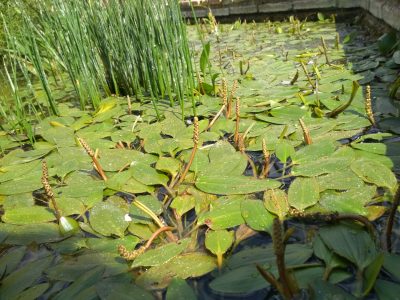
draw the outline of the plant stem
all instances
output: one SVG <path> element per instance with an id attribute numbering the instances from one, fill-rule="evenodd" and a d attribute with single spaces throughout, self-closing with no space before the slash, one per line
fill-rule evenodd
<path id="1" fill-rule="evenodd" d="M 389 216 L 387 220 L 386 229 L 386 250 L 391 253 L 392 247 L 392 243 L 391 238 L 393 227 L 395 217 L 400 201 L 400 186 L 399 186 L 393 198 L 392 206 L 390 212 Z"/>

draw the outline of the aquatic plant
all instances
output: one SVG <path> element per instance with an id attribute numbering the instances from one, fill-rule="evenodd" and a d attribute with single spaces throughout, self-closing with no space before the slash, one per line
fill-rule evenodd
<path id="1" fill-rule="evenodd" d="M 23 1 L 13 1 L 12 5 L 17 6 L 22 23 L 11 31 L 8 25 L 8 19 L 4 17 L 4 26 L 7 39 L 15 42 L 9 43 L 3 53 L 7 56 L 5 68 L 10 68 L 13 63 L 37 76 L 46 94 L 50 114 L 59 115 L 55 94 L 57 79 L 50 80 L 54 73 L 68 73 L 68 79 L 64 78 L 63 84 L 72 86 L 79 101 L 81 109 L 87 109 L 87 105 L 97 108 L 102 98 L 112 94 L 133 96 L 140 101 L 151 100 L 159 117 L 158 105 L 159 99 L 168 98 L 171 106 L 178 103 L 183 113 L 185 101 L 193 101 L 192 93 L 194 88 L 191 55 L 189 51 L 185 28 L 182 20 L 178 2 L 167 0 L 159 4 L 152 1 L 139 2 L 135 1 L 88 1 L 90 2 L 53 0 L 36 2 L 37 9 L 33 12 L 27 9 L 28 4 Z M 34 98 L 34 107 L 43 106 L 43 101 Z"/>
<path id="2" fill-rule="evenodd" d="M 38 122 L 34 129 L 35 143 L 19 148 L 14 133 L 1 132 L 0 139 L 3 154 L 0 160 L 1 246 L 4 253 L 0 259 L 1 297 L 12 299 L 25 296 L 51 298 L 121 298 L 127 294 L 150 300 L 166 290 L 166 299 L 178 299 L 183 292 L 188 299 L 233 295 L 237 297 L 275 296 L 279 293 L 288 299 L 297 295 L 346 298 L 363 297 L 395 298 L 398 291 L 399 257 L 396 253 L 396 231 L 390 229 L 397 207 L 398 140 L 393 128 L 388 132 L 376 132 L 368 118 L 365 99 L 357 83 L 365 79 L 357 71 L 357 61 L 351 66 L 341 44 L 338 51 L 332 48 L 337 29 L 330 23 L 303 23 L 314 30 L 304 30 L 301 37 L 291 33 L 292 24 L 278 23 L 255 24 L 242 22 L 234 31 L 229 25 L 219 25 L 221 43 L 228 45 L 220 53 L 213 51 L 215 34 L 203 36 L 211 41 L 208 62 L 226 64 L 225 80 L 217 81 L 213 93 L 203 93 L 199 82 L 195 117 L 190 103 L 184 106 L 185 122 L 181 118 L 181 107 L 160 100 L 158 110 L 165 118 L 159 122 L 152 102 L 137 103 L 126 97 L 112 96 L 101 100 L 94 112 L 59 103 L 60 116 L 50 116 Z M 63 217 L 76 221 L 79 226 L 75 232 L 60 232 Z M 61 216 L 58 221 L 50 199 L 46 195 L 41 177 L 46 178 L 45 188 L 51 191 Z M 331 64 L 327 64 L 319 48 L 322 30 Z M 351 54 L 363 63 L 371 49 L 357 49 Z M 245 76 L 238 73 L 240 60 L 251 62 L 251 69 Z M 314 89 L 304 74 L 292 80 L 303 62 Z M 380 236 L 393 242 L 392 254 L 381 244 Z M 197 55 L 203 54 L 203 45 L 192 38 Z M 378 108 L 374 108 L 374 117 L 385 117 Z M 387 231 L 374 224 L 387 221 Z M 188 27 L 189 36 L 196 36 L 196 28 Z M 210 80 L 206 65 L 206 78 L 201 73 L 200 80 Z M 280 32 L 266 30 L 274 25 Z M 232 104 L 232 113 L 228 113 L 229 100 Z M 250 37 L 249 29 L 259 32 Z M 371 92 L 378 91 L 371 81 Z M 42 160 L 48 164 L 44 173 Z"/>

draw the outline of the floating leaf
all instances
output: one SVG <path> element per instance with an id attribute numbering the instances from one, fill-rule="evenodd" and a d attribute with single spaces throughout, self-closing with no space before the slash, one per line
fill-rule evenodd
<path id="1" fill-rule="evenodd" d="M 145 164 L 150 164 L 155 162 L 154 156 L 146 154 L 140 152 L 135 150 L 119 149 L 102 149 L 100 152 L 100 162 L 105 172 L 106 171 L 118 171 L 124 168 L 129 167 L 129 165 L 138 162 Z"/>
<path id="2" fill-rule="evenodd" d="M 16 295 L 17 295 L 40 279 L 44 270 L 49 267 L 53 259 L 50 255 L 45 257 L 28 263 L 24 265 L 20 268 L 9 275 L 2 280 L 1 289 L 1 299 L 15 299 Z"/>
<path id="3" fill-rule="evenodd" d="M 175 177 L 179 172 L 179 171 L 181 168 L 181 162 L 178 160 L 174 158 L 170 157 L 161 157 L 157 162 L 155 168 L 160 171 L 166 172 L 170 174 Z"/>
<path id="4" fill-rule="evenodd" d="M 123 275 L 125 276 L 116 276 L 109 278 L 104 279 L 100 281 L 95 284 L 95 289 L 100 299 L 109 300 L 113 299 L 124 300 L 129 300 L 133 297 L 143 300 L 151 300 L 155 298 L 150 293 L 131 282 L 131 277 Z"/>
<path id="5" fill-rule="evenodd" d="M 285 141 L 279 141 L 276 145 L 275 153 L 277 157 L 282 163 L 286 163 L 287 159 L 291 157 L 295 154 L 295 150 L 293 146 L 288 142 L 284 140 Z"/>
<path id="6" fill-rule="evenodd" d="M 185 279 L 191 277 L 198 277 L 210 272 L 216 267 L 215 261 L 211 256 L 201 253 L 193 252 L 195 253 L 187 253 L 176 257 L 164 264 L 151 268 L 137 278 L 136 283 L 141 286 L 151 289 L 158 288 L 163 288 L 167 286 L 173 277 Z"/>
<path id="7" fill-rule="evenodd" d="M 2 217 L 2 219 L 5 223 L 18 224 L 16 225 L 32 224 L 43 223 L 55 220 L 56 219 L 54 211 L 46 207 L 38 206 L 31 207 L 21 207 L 14 209 L 8 209 Z"/>
<path id="8" fill-rule="evenodd" d="M 289 187 L 288 196 L 288 200 L 290 205 L 300 210 L 304 210 L 304 209 L 313 205 L 317 203 L 319 199 L 319 187 L 318 183 L 315 178 L 305 178 L 297 177 Z"/>
<path id="9" fill-rule="evenodd" d="M 48 283 L 40 283 L 42 284 L 38 284 L 31 287 L 17 295 L 15 299 L 21 300 L 38 299 L 50 286 L 50 284 Z"/>
<path id="10" fill-rule="evenodd" d="M 381 268 L 384 262 L 384 253 L 379 253 L 371 263 L 366 269 L 364 274 L 365 280 L 363 296 L 367 296 L 371 290 L 373 288 L 377 278 L 381 270 Z"/>
<path id="11" fill-rule="evenodd" d="M 385 187 L 389 188 L 393 193 L 397 186 L 397 180 L 394 174 L 387 167 L 380 163 L 375 161 L 363 159 L 359 159 L 354 161 L 350 166 L 353 171 L 362 179 L 367 182 L 372 183 L 380 187 Z"/>
<path id="12" fill-rule="evenodd" d="M 130 169 L 129 170 L 130 174 L 132 175 L 134 179 L 146 185 L 167 185 L 169 178 L 165 175 L 155 170 L 155 169 L 144 163 L 138 162 L 134 162 L 136 163 L 132 164 Z"/>
<path id="13" fill-rule="evenodd" d="M 166 300 L 173 300 L 180 299 L 191 300 L 195 300 L 197 299 L 196 295 L 190 286 L 185 280 L 178 278 L 174 278 L 169 285 L 167 291 L 166 296 Z"/>
<path id="14" fill-rule="evenodd" d="M 265 207 L 263 202 L 258 200 L 248 199 L 243 199 L 241 206 L 242 215 L 247 225 L 253 229 L 258 231 L 262 231 L 271 232 L 272 225 L 274 217 Z"/>
<path id="15" fill-rule="evenodd" d="M 235 296 L 245 296 L 259 290 L 264 289 L 270 286 L 270 285 L 261 275 L 257 270 L 254 265 L 250 266 L 246 266 L 240 267 L 229 272 L 224 273 L 213 280 L 210 284 L 210 288 L 215 291 L 219 293 L 227 294 L 227 295 L 231 294 Z"/>
<path id="16" fill-rule="evenodd" d="M 199 225 L 205 224 L 214 230 L 223 229 L 232 227 L 245 223 L 241 213 L 241 203 L 242 199 L 239 197 L 231 198 L 233 197 L 223 197 L 215 201 L 213 207 L 209 211 L 199 215 L 198 224 Z"/>
<path id="17" fill-rule="evenodd" d="M 208 193 L 224 195 L 240 194 L 244 194 L 257 192 L 279 187 L 280 183 L 277 181 L 265 179 L 255 179 L 250 177 L 242 176 L 231 176 L 227 175 L 223 176 L 211 176 L 203 175 L 196 180 L 196 187 L 201 190 Z"/>
<path id="18" fill-rule="evenodd" d="M 205 245 L 207 249 L 218 257 L 218 261 L 222 261 L 222 257 L 225 252 L 230 248 L 233 242 L 234 238 L 234 233 L 233 231 L 221 230 L 217 230 L 215 231 L 211 230 L 206 233 L 205 240 Z"/>
<path id="19" fill-rule="evenodd" d="M 364 182 L 353 172 L 350 170 L 344 170 L 317 177 L 317 179 L 321 192 L 327 189 L 338 190 L 346 190 L 353 189 L 364 186 Z"/>
<path id="20" fill-rule="evenodd" d="M 25 255 L 26 247 L 22 246 L 23 247 L 14 247 L 8 250 L 4 253 L 0 259 L 0 274 L 5 274 L 2 276 L 5 276 L 9 274 L 15 270 L 24 256 Z"/>
<path id="21" fill-rule="evenodd" d="M 175 209 L 177 214 L 181 216 L 192 209 L 195 208 L 196 200 L 194 196 L 192 195 L 181 195 L 183 196 L 178 196 L 174 198 L 170 206 Z"/>
<path id="22" fill-rule="evenodd" d="M 133 201 L 138 201 L 140 202 L 148 208 L 155 214 L 158 215 L 162 213 L 162 205 L 160 201 L 158 199 L 151 195 L 145 195 L 143 196 L 139 196 Z M 133 222 L 147 224 L 152 222 L 152 218 L 146 213 L 137 207 L 136 205 L 132 204 L 129 211 L 131 217 Z"/>
<path id="23" fill-rule="evenodd" d="M 310 177 L 336 172 L 340 170 L 346 169 L 350 165 L 352 158 L 342 157 L 327 157 L 329 158 L 324 158 L 310 162 L 304 163 L 297 165 L 292 168 L 292 174 L 296 176 L 305 176 Z"/>
<path id="24" fill-rule="evenodd" d="M 58 224 L 52 223 L 44 223 L 36 224 L 33 226 L 28 224 L 26 225 L 16 225 L 4 223 L 0 227 L 0 237 L 4 235 L 7 238 L 2 243 L 13 245 L 27 245 L 33 242 L 40 243 L 54 242 L 63 238 L 60 234 Z"/>
<path id="25" fill-rule="evenodd" d="M 82 274 L 74 280 L 74 282 L 66 288 L 61 291 L 54 299 L 58 300 L 69 299 L 79 298 L 79 293 L 93 286 L 102 278 L 104 271 L 104 266 L 98 266 Z"/>
<path id="26" fill-rule="evenodd" d="M 90 213 L 90 217 L 89 221 L 92 228 L 99 233 L 105 236 L 110 236 L 114 234 L 121 237 L 124 236 L 125 231 L 129 225 L 129 222 L 125 220 L 126 211 L 118 206 L 112 203 L 106 201 L 98 203 L 91 209 Z"/>
<path id="27" fill-rule="evenodd" d="M 169 243 L 153 249 L 147 251 L 143 254 L 136 258 L 130 267 L 135 268 L 141 266 L 149 267 L 150 266 L 157 266 L 166 263 L 170 260 L 184 251 L 190 243 L 190 239 L 184 239 L 177 243 Z"/>
<path id="28" fill-rule="evenodd" d="M 377 294 L 379 299 L 396 299 L 400 293 L 400 284 L 389 281 L 378 279 L 376 282 L 374 289 Z"/>
<path id="29" fill-rule="evenodd" d="M 42 187 L 42 184 L 40 179 L 41 173 L 37 172 L 32 173 L 20 178 L 12 180 L 11 180 L 1 183 L 0 188 L 0 195 L 12 195 L 24 193 L 28 192 L 32 192 Z"/>
<path id="30" fill-rule="evenodd" d="M 288 196 L 285 191 L 278 189 L 270 189 L 264 192 L 264 205 L 266 209 L 272 213 L 276 214 L 282 221 L 289 210 L 289 207 Z"/>
<path id="31" fill-rule="evenodd" d="M 103 269 L 104 277 L 109 277 L 128 272 L 128 268 L 126 261 L 117 254 L 113 253 L 106 253 L 90 251 L 81 251 L 81 253 L 72 259 L 63 259 L 59 261 L 57 265 L 51 267 L 46 270 L 47 277 L 52 280 L 60 280 L 66 282 L 74 282 L 83 274 L 88 271 L 96 268 Z"/>
<path id="32" fill-rule="evenodd" d="M 377 253 L 376 247 L 370 235 L 365 231 L 355 226 L 352 227 L 343 225 L 338 225 L 334 226 L 327 226 L 320 229 L 319 235 L 327 247 L 340 256 L 343 257 L 352 262 L 361 270 L 365 269 L 375 258 Z"/>
<path id="33" fill-rule="evenodd" d="M 355 186 L 355 187 L 346 191 L 338 192 L 330 190 L 324 192 L 320 195 L 321 199 L 319 201 L 321 205 L 325 208 L 335 212 L 344 213 L 350 213 L 364 215 L 368 215 L 368 211 L 366 206 L 372 199 L 376 193 L 376 187 L 363 184 L 359 187 Z"/>

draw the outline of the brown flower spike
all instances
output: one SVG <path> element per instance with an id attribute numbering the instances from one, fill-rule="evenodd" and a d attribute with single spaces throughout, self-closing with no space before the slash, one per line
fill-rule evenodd
<path id="1" fill-rule="evenodd" d="M 365 100 L 365 108 L 367 116 L 370 122 L 373 126 L 376 126 L 375 118 L 374 117 L 372 108 L 371 91 L 370 85 L 367 85 L 366 87 Z"/>

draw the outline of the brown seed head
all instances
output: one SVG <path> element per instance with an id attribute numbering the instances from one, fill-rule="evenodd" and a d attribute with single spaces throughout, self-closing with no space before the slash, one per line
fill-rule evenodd
<path id="1" fill-rule="evenodd" d="M 42 174 L 41 181 L 46 194 L 50 199 L 52 199 L 54 198 L 54 194 L 51 187 L 49 183 L 48 176 L 48 171 L 47 164 L 45 160 L 43 160 L 42 163 Z"/>
<path id="2" fill-rule="evenodd" d="M 118 246 L 118 251 L 121 257 L 127 260 L 133 260 L 140 255 L 145 252 L 146 248 L 145 246 L 141 246 L 139 249 L 131 251 L 127 250 L 125 246 L 121 245 Z"/>
<path id="3" fill-rule="evenodd" d="M 242 153 L 244 153 L 246 149 L 245 146 L 244 140 L 244 136 L 242 134 L 238 134 L 238 150 Z"/>
<path id="4" fill-rule="evenodd" d="M 94 152 L 86 142 L 81 138 L 79 137 L 77 138 L 80 143 L 90 157 L 95 157 L 95 153 Z"/>
<path id="5" fill-rule="evenodd" d="M 374 125 L 376 124 L 375 119 L 373 113 L 372 107 L 371 92 L 370 85 L 368 85 L 366 86 L 365 103 L 365 108 L 367 116 L 372 125 Z"/>
<path id="6" fill-rule="evenodd" d="M 236 113 L 236 118 L 239 118 L 240 116 L 240 99 L 238 96 L 236 99 L 236 107 L 235 105 Z"/>
<path id="7" fill-rule="evenodd" d="M 199 125 L 198 118 L 196 115 L 194 118 L 194 126 L 193 137 L 193 141 L 195 145 L 198 145 L 199 141 Z"/>
<path id="8" fill-rule="evenodd" d="M 272 237 L 273 239 L 273 243 L 274 251 L 276 255 L 280 255 L 284 253 L 284 250 L 282 236 L 282 230 L 281 223 L 279 219 L 280 218 L 275 218 L 273 222 L 273 233 Z"/>
<path id="9" fill-rule="evenodd" d="M 238 81 L 236 80 L 234 80 L 230 95 L 230 99 L 232 100 L 235 95 L 238 85 Z"/>
<path id="10" fill-rule="evenodd" d="M 299 119 L 299 122 L 302 129 L 305 143 L 308 145 L 312 144 L 312 140 L 311 138 L 309 129 L 307 128 L 303 120 L 301 119 Z"/>
<path id="11" fill-rule="evenodd" d="M 262 141 L 262 149 L 263 155 L 265 160 L 269 160 L 270 156 L 269 151 L 267 149 L 266 143 L 264 139 Z"/>
<path id="12" fill-rule="evenodd" d="M 223 104 L 226 105 L 227 105 L 227 82 L 225 78 L 223 78 L 222 81 L 222 94 Z"/>

